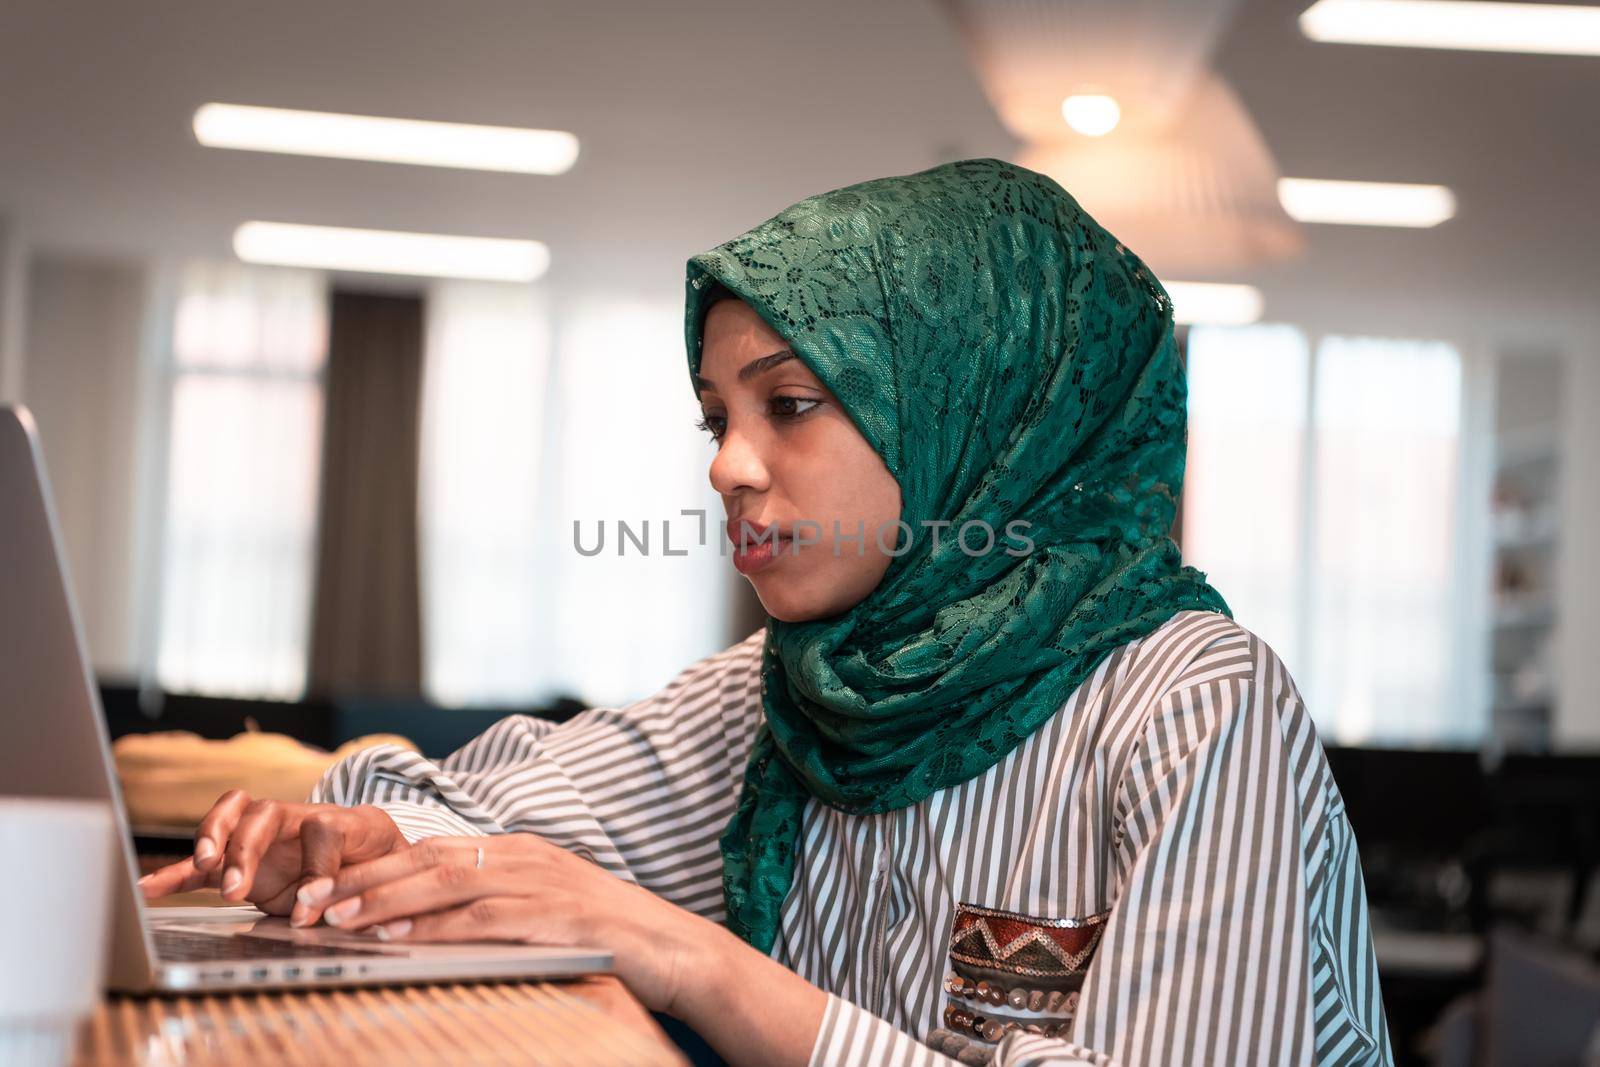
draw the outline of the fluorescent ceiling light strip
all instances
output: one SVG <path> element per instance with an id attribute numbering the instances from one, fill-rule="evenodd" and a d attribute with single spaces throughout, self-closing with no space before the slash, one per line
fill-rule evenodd
<path id="1" fill-rule="evenodd" d="M 550 260 L 547 247 L 538 241 L 444 235 L 251 221 L 242 224 L 234 234 L 233 247 L 240 259 L 252 263 L 391 274 L 521 282 L 534 281 L 546 272 Z"/>
<path id="2" fill-rule="evenodd" d="M 376 117 L 217 103 L 207 103 L 196 111 L 193 121 L 195 136 L 205 146 L 305 155 L 519 173 L 560 174 L 571 168 L 578 155 L 578 139 L 569 132 Z"/>
<path id="3" fill-rule="evenodd" d="M 1236 284 L 1181 282 L 1162 282 L 1173 302 L 1175 323 L 1186 325 L 1243 325 L 1255 322 L 1260 318 L 1264 304 L 1261 292 L 1253 286 Z"/>
<path id="4" fill-rule="evenodd" d="M 1475 0 L 1319 0 L 1298 17 L 1303 34 L 1321 42 L 1428 48 L 1600 56 L 1600 7 L 1553 4 L 1492 2 Z"/>
<path id="5" fill-rule="evenodd" d="M 1456 198 L 1450 188 L 1440 185 L 1389 183 L 1296 178 L 1281 178 L 1278 185 L 1279 199 L 1286 212 L 1300 222 L 1423 228 L 1437 225 L 1453 217 L 1456 211 Z"/>

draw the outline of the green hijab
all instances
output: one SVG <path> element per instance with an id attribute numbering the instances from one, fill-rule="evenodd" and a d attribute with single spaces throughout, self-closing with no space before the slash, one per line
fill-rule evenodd
<path id="1" fill-rule="evenodd" d="M 728 926 L 760 950 L 773 951 L 783 901 L 793 881 L 802 812 L 810 797 L 850 814 L 880 813 L 910 805 L 992 768 L 1050 718 L 1113 649 L 1151 632 L 1181 610 L 1229 611 L 1169 538 L 1185 465 L 1186 389 L 1168 294 L 1141 261 L 1101 227 L 1053 179 L 997 159 L 969 159 L 809 197 L 687 264 L 686 333 L 690 373 L 697 373 L 708 292 L 724 286 L 759 313 L 835 395 L 901 486 L 903 550 L 868 597 L 839 616 L 799 623 L 768 619 L 761 682 L 765 716 L 746 768 L 738 807 L 721 840 Z M 986 523 L 998 541 L 985 553 L 984 526 L 970 527 L 963 547 L 954 535 L 967 523 Z M 1031 552 L 1005 534 L 1014 520 L 1026 522 Z"/>

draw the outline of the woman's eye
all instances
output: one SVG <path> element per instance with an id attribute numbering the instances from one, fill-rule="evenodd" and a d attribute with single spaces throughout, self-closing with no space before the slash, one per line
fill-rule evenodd
<path id="1" fill-rule="evenodd" d="M 706 414 L 694 424 L 697 428 L 711 435 L 714 440 L 720 440 L 725 428 L 725 417 L 718 415 Z"/>
<path id="2" fill-rule="evenodd" d="M 772 418 L 782 421 L 790 421 L 800 419 L 808 414 L 823 402 L 817 399 L 793 396 L 774 396 L 769 401 L 769 412 Z M 721 414 L 703 413 L 701 418 L 694 423 L 698 429 L 709 434 L 713 440 L 720 441 L 726 432 L 726 416 Z"/>
<path id="3" fill-rule="evenodd" d="M 809 398 L 790 396 L 775 396 L 770 400 L 772 414 L 780 418 L 789 419 L 801 417 L 815 408 L 821 401 Z"/>

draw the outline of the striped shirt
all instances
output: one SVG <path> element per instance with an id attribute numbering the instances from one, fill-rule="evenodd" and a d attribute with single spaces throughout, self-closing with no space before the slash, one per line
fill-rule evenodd
<path id="1" fill-rule="evenodd" d="M 1055 716 L 989 771 L 895 812 L 856 817 L 811 800 L 803 814 L 801 851 L 772 956 L 830 995 L 810 1064 L 940 1065 L 987 1062 L 1006 1067 L 1392 1063 L 1356 844 L 1313 725 L 1287 669 L 1263 641 L 1224 615 L 1189 610 L 1107 656 Z M 534 832 L 702 916 L 724 920 L 719 837 L 732 815 L 760 713 L 761 630 L 687 668 L 655 695 L 621 708 L 591 708 L 562 725 L 522 715 L 507 718 L 439 764 L 391 745 L 367 749 L 332 767 L 312 799 L 385 808 L 407 837 Z M 989 1007 L 954 975 L 953 928 L 962 915 L 1011 917 L 1030 930 L 1099 929 L 1069 1015 L 1031 1005 Z M 965 1023 L 984 1010 L 1019 1024 L 992 1043 Z"/>

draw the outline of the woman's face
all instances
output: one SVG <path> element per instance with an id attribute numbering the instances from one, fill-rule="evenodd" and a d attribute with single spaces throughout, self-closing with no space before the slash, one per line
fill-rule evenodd
<path id="1" fill-rule="evenodd" d="M 790 350 L 783 338 L 743 301 L 729 298 L 713 303 L 705 322 L 698 386 L 705 427 L 718 447 L 710 468 L 710 482 L 723 499 L 735 566 L 750 580 L 766 612 L 780 621 L 798 622 L 838 615 L 863 600 L 884 575 L 900 536 L 901 495 L 898 483 L 830 391 Z"/>

